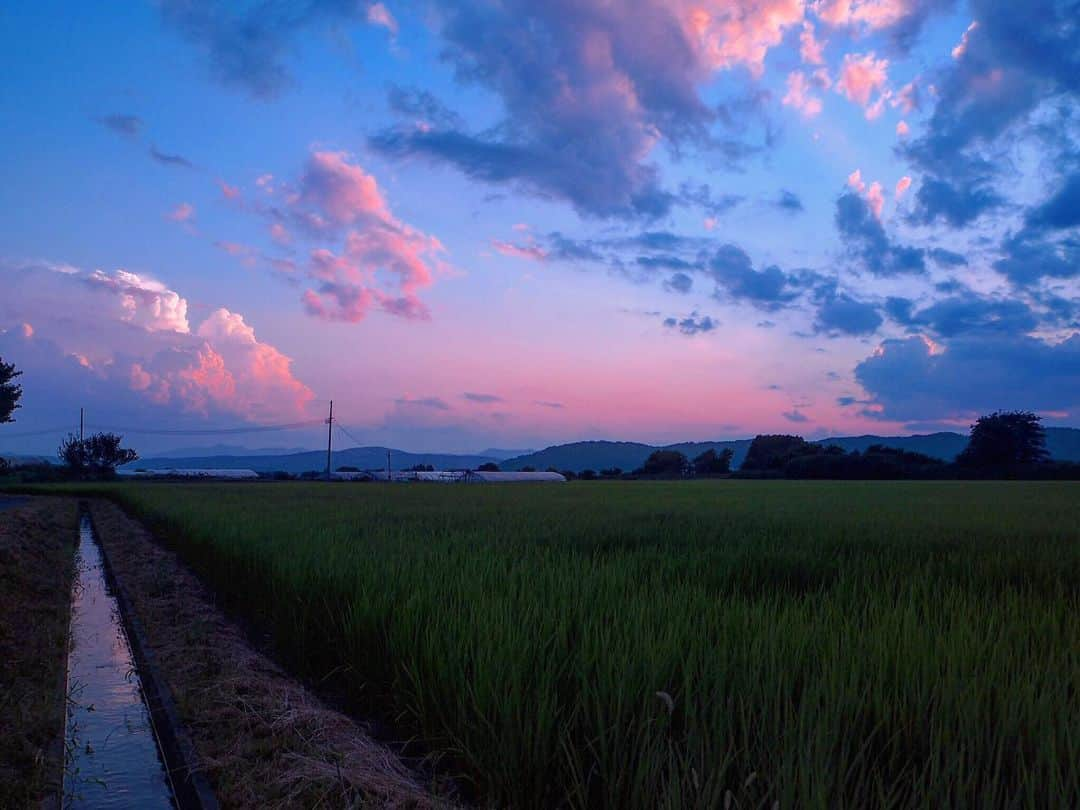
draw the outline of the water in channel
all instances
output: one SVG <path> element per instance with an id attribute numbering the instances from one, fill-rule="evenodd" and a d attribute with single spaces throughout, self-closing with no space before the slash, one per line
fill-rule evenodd
<path id="1" fill-rule="evenodd" d="M 71 639 L 68 662 L 68 708 L 63 807 L 102 810 L 113 808 L 138 808 L 147 810 L 175 807 L 167 772 L 163 763 L 127 637 L 121 622 L 117 602 L 106 582 L 100 549 L 95 539 L 88 514 L 81 516 L 77 579 L 72 602 Z"/>

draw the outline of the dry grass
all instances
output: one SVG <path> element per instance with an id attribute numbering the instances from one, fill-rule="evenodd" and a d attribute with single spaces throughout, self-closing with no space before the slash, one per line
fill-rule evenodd
<path id="1" fill-rule="evenodd" d="M 66 666 L 66 645 L 77 521 L 76 501 L 70 499 L 37 498 L 15 508 L 0 511 L 0 808 L 35 807 L 49 790 L 55 790 L 60 776 L 62 747 L 57 744 L 63 725 L 63 676 Z"/>
<path id="2" fill-rule="evenodd" d="M 247 808 L 340 807 L 421 808 L 444 806 L 389 749 L 379 744 L 352 720 L 332 709 L 249 644 L 238 627 L 226 618 L 194 575 L 115 505 L 96 502 L 92 507 L 95 522 L 117 576 L 131 600 L 201 761 L 198 766 L 206 773 L 223 807 Z"/>

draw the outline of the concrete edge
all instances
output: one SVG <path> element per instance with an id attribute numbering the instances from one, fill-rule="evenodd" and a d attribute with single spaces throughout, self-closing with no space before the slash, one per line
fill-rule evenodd
<path id="1" fill-rule="evenodd" d="M 107 583 L 116 596 L 122 620 L 140 676 L 151 719 L 180 810 L 218 810 L 219 803 L 204 773 L 197 768 L 198 757 L 176 709 L 176 705 L 124 587 L 116 578 L 108 555 L 96 526 L 89 500 L 79 500 L 80 513 L 88 516 L 100 549 Z"/>

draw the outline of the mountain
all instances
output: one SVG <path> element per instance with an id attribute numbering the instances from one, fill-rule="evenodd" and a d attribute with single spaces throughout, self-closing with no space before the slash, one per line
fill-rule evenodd
<path id="1" fill-rule="evenodd" d="M 259 472 L 283 471 L 293 473 L 326 470 L 326 451 L 303 451 L 305 452 L 268 455 L 214 455 L 185 457 L 159 456 L 140 460 L 125 466 L 125 470 L 148 469 L 250 469 Z M 421 464 L 431 465 L 439 469 L 469 469 L 497 459 L 488 456 L 427 453 L 410 453 L 389 448 L 393 470 L 399 470 Z M 356 447 L 333 452 L 331 466 L 335 470 L 343 466 L 351 466 L 363 470 L 386 469 L 388 447 Z"/>
<path id="2" fill-rule="evenodd" d="M 208 456 L 254 456 L 277 455 L 291 455 L 300 453 L 311 452 L 309 448 L 296 447 L 290 448 L 259 448 L 253 449 L 242 446 L 218 444 L 204 447 L 190 447 L 161 451 L 154 454 L 154 458 L 188 458 Z"/>
<path id="3" fill-rule="evenodd" d="M 491 458 L 498 460 L 508 459 L 536 452 L 532 448 L 516 449 L 488 448 L 481 451 L 478 455 Z"/>
<path id="4" fill-rule="evenodd" d="M 658 446 L 631 442 L 589 441 L 558 445 L 501 462 L 501 469 L 518 470 L 528 465 L 542 471 L 551 467 L 579 472 L 585 469 L 599 470 L 615 467 L 630 471 L 641 466 L 649 454 L 659 449 L 677 450 L 691 459 L 710 448 L 719 452 L 729 447 L 733 452 L 732 468 L 737 469 L 744 459 L 751 439 L 689 443 Z M 875 444 L 921 453 L 950 462 L 967 446 L 968 436 L 952 432 L 940 432 L 931 434 L 906 436 L 886 436 L 868 435 L 849 437 L 833 437 L 816 440 L 819 444 L 840 446 L 847 451 L 863 451 Z M 1080 429 L 1048 427 L 1046 431 L 1048 450 L 1054 460 L 1080 462 Z"/>

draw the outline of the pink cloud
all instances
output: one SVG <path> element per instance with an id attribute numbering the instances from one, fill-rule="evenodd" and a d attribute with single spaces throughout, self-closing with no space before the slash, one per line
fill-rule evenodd
<path id="1" fill-rule="evenodd" d="M 214 246 L 231 256 L 240 260 L 242 264 L 248 267 L 254 266 L 256 262 L 256 251 L 251 247 L 241 243 L 224 240 L 220 240 L 213 242 Z"/>
<path id="2" fill-rule="evenodd" d="M 535 261 L 544 261 L 547 257 L 547 253 L 542 247 L 532 244 L 519 244 L 511 243 L 499 240 L 491 240 L 492 247 L 499 253 L 506 256 L 525 259 Z"/>
<path id="3" fill-rule="evenodd" d="M 876 59 L 874 52 L 863 54 L 845 54 L 836 90 L 864 108 L 868 106 L 872 93 L 883 88 L 887 80 L 888 59 Z"/>
<path id="4" fill-rule="evenodd" d="M 902 138 L 907 136 L 910 132 L 909 126 L 903 119 L 897 123 L 896 128 L 896 132 L 897 136 Z"/>
<path id="5" fill-rule="evenodd" d="M 820 65 L 824 64 L 824 59 L 823 52 L 826 43 L 816 39 L 814 25 L 810 22 L 805 20 L 800 37 L 800 54 L 803 61 L 808 64 L 815 65 Z"/>
<path id="6" fill-rule="evenodd" d="M 862 193 L 866 187 L 862 179 L 860 169 L 856 169 L 847 177 L 847 185 L 853 190 L 859 193 Z"/>
<path id="7" fill-rule="evenodd" d="M 292 237 L 287 228 L 279 222 L 275 222 L 270 225 L 270 236 L 275 242 L 281 245 L 289 245 L 292 241 Z"/>
<path id="8" fill-rule="evenodd" d="M 816 0 L 812 7 L 815 14 L 824 22 L 832 26 L 863 26 L 869 29 L 879 29 L 894 25 L 912 12 L 916 5 L 916 0 Z"/>
<path id="9" fill-rule="evenodd" d="M 428 309 L 419 298 L 419 292 L 432 284 L 435 272 L 444 267 L 441 257 L 445 250 L 437 238 L 428 235 L 394 217 L 375 179 L 343 152 L 314 152 L 309 160 L 299 184 L 299 191 L 290 202 L 291 212 L 300 226 L 314 236 L 330 236 L 345 231 L 344 249 L 336 251 L 320 246 L 310 253 L 309 277 L 318 284 L 303 293 L 303 304 L 308 314 L 325 319 L 357 322 L 374 307 L 386 312 L 408 318 L 425 319 L 429 317 Z"/>
<path id="10" fill-rule="evenodd" d="M 895 196 L 898 201 L 903 196 L 912 184 L 912 180 L 910 176 L 903 176 L 897 183 L 895 189 Z"/>
<path id="11" fill-rule="evenodd" d="M 369 6 L 367 13 L 367 21 L 371 24 L 381 26 L 387 29 L 391 34 L 396 36 L 398 32 L 398 23 L 389 10 L 380 1 Z"/>
<path id="12" fill-rule="evenodd" d="M 903 114 L 907 115 L 919 108 L 920 104 L 916 80 L 913 80 L 905 85 L 895 94 L 890 102 L 891 106 L 895 107 L 899 107 Z"/>
<path id="13" fill-rule="evenodd" d="M 951 54 L 952 58 L 956 60 L 960 59 L 966 51 L 968 46 L 970 36 L 973 31 L 978 28 L 978 21 L 973 21 L 963 33 L 960 42 L 952 49 Z"/>
<path id="14" fill-rule="evenodd" d="M 866 193 L 866 199 L 869 206 L 877 218 L 880 219 L 882 214 L 884 203 L 884 198 L 883 189 L 880 182 L 874 181 L 870 185 Z"/>
<path id="15" fill-rule="evenodd" d="M 217 181 L 218 185 L 223 197 L 227 200 L 238 200 L 241 194 L 240 189 L 236 186 L 230 185 L 220 178 Z"/>
<path id="16" fill-rule="evenodd" d="M 805 74 L 801 71 L 794 71 L 787 76 L 787 92 L 782 101 L 783 105 L 794 107 L 806 118 L 816 117 L 822 110 L 822 103 L 820 99 L 810 94 L 810 85 Z"/>
<path id="17" fill-rule="evenodd" d="M 684 28 L 704 64 L 713 70 L 740 65 L 748 67 L 754 75 L 760 75 L 767 51 L 781 42 L 787 29 L 802 22 L 804 18 L 804 0 L 678 0 L 683 6 Z"/>
<path id="18" fill-rule="evenodd" d="M 274 181 L 274 175 L 266 173 L 259 176 L 254 183 L 267 194 L 273 194 L 275 190 Z"/>
<path id="19" fill-rule="evenodd" d="M 195 216 L 195 207 L 186 202 L 182 202 L 169 212 L 167 218 L 174 222 L 183 223 L 187 223 L 193 220 Z"/>

